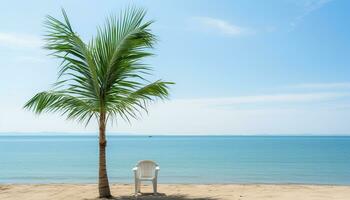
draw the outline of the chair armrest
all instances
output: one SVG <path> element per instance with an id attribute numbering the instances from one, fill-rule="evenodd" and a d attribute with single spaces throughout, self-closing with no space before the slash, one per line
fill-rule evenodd
<path id="1" fill-rule="evenodd" d="M 137 172 L 138 168 L 136 167 L 135 167 L 132 169 L 134 173 L 135 180 L 136 182 L 137 176 Z"/>
<path id="2" fill-rule="evenodd" d="M 159 170 L 160 172 L 160 167 L 158 166 L 156 166 L 155 171 L 155 179 L 157 179 L 158 175 Z"/>

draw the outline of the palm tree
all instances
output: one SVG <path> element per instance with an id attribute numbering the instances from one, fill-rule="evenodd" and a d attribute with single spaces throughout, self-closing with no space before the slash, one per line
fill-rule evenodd
<path id="1" fill-rule="evenodd" d="M 61 21 L 48 15 L 44 24 L 47 29 L 45 48 L 51 51 L 51 55 L 62 60 L 58 79 L 51 90 L 38 93 L 27 102 L 24 107 L 33 111 L 38 114 L 45 112 L 57 112 L 67 117 L 87 124 L 95 117 L 99 125 L 99 180 L 98 185 L 100 197 L 111 197 L 106 167 L 106 125 L 108 121 L 122 119 L 130 122 L 130 118 L 137 118 L 142 112 L 146 110 L 149 103 L 158 99 L 164 99 L 168 97 L 168 87 L 171 82 L 164 82 L 160 80 L 151 83 L 145 77 L 150 74 L 151 68 L 140 61 L 152 55 L 149 51 L 153 46 L 156 40 L 149 28 L 153 21 L 143 22 L 146 13 L 143 9 L 130 8 L 122 12 L 119 17 L 109 17 L 104 27 L 98 28 L 97 34 L 89 43 L 85 43 L 73 29 L 68 19 L 66 12 L 62 9 L 64 20 Z"/>

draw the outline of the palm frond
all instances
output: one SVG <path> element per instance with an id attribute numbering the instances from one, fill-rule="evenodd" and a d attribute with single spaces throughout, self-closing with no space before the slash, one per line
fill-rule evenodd
<path id="1" fill-rule="evenodd" d="M 153 22 L 151 21 L 142 24 L 142 22 L 145 16 L 145 10 L 141 9 L 130 8 L 120 15 L 118 19 L 112 16 L 107 21 L 104 27 L 99 29 L 98 34 L 94 42 L 96 60 L 103 64 L 100 70 L 102 81 L 105 85 L 102 87 L 107 90 L 117 81 L 124 78 L 130 78 L 131 76 L 141 78 L 143 77 L 138 74 L 141 72 L 146 73 L 150 69 L 146 66 L 138 63 L 141 59 L 153 55 L 146 50 L 152 47 L 155 42 L 155 37 L 148 28 Z"/>
<path id="2" fill-rule="evenodd" d="M 169 93 L 169 85 L 174 83 L 159 80 L 151 83 L 147 78 L 151 73 L 152 68 L 142 62 L 143 59 L 153 55 L 150 51 L 153 47 L 156 41 L 156 37 L 152 34 L 150 27 L 153 21 L 148 21 L 144 22 L 146 12 L 142 9 L 128 8 L 117 17 L 112 16 L 108 18 L 104 26 L 98 29 L 96 37 L 86 44 L 73 29 L 65 11 L 62 9 L 63 20 L 61 21 L 48 15 L 45 24 L 47 31 L 45 38 L 46 43 L 45 48 L 49 50 L 52 56 L 62 60 L 59 72 L 59 78 L 55 84 L 53 90 L 39 93 L 27 102 L 24 107 L 33 111 L 39 114 L 43 112 L 59 112 L 64 115 L 69 119 L 74 119 L 87 122 L 94 116 L 98 117 L 102 113 L 113 119 L 122 118 L 128 122 L 132 118 L 137 118 L 143 111 L 147 111 L 147 107 L 149 103 L 158 99 L 164 99 L 168 97 Z"/>
<path id="3" fill-rule="evenodd" d="M 98 96 L 99 92 L 99 87 L 97 73 L 97 68 L 93 58 L 92 51 L 81 39 L 73 30 L 68 19 L 66 12 L 62 8 L 62 13 L 64 17 L 64 23 L 55 18 L 47 15 L 47 19 L 44 23 L 47 29 L 47 34 L 45 38 L 46 43 L 45 48 L 51 51 L 51 55 L 63 60 L 62 61 L 61 68 L 59 72 L 59 78 L 60 78 L 68 73 L 74 73 L 78 76 L 85 80 L 89 87 L 85 87 L 92 93 Z M 77 81 L 74 78 L 70 81 Z"/>
<path id="4" fill-rule="evenodd" d="M 160 80 L 151 83 L 143 86 L 135 90 L 124 89 L 120 87 L 115 90 L 117 90 L 116 94 L 108 95 L 108 99 L 107 110 L 111 111 L 110 116 L 116 117 L 120 116 L 128 121 L 130 121 L 129 117 L 136 118 L 140 115 L 142 111 L 147 112 L 147 107 L 149 103 L 158 99 L 165 99 L 169 96 L 168 89 L 168 85 L 173 84 L 172 82 L 164 82 Z M 138 87 L 135 83 L 133 86 Z"/>
<path id="5" fill-rule="evenodd" d="M 64 92 L 58 91 L 50 91 L 46 92 L 42 92 L 37 94 L 27 102 L 24 106 L 24 108 L 32 110 L 36 113 L 40 114 L 44 112 L 61 112 L 62 115 L 67 115 L 67 118 L 77 119 L 80 121 L 88 120 L 99 110 L 90 102 L 81 100 L 73 96 L 65 94 Z"/>

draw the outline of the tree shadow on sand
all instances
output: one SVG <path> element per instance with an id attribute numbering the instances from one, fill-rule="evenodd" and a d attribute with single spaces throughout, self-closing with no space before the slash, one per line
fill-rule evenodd
<path id="1" fill-rule="evenodd" d="M 129 196 L 121 196 L 109 198 L 108 200 L 218 200 L 218 199 L 210 197 L 189 197 L 185 195 L 167 195 L 163 193 L 160 193 L 156 195 L 153 195 L 153 193 L 143 193 L 143 194 L 136 196 L 133 195 Z M 101 199 L 99 200 L 103 200 L 105 199 Z"/>

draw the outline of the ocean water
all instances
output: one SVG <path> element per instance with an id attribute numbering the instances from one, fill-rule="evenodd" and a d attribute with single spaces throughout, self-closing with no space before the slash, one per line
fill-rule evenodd
<path id="1" fill-rule="evenodd" d="M 243 136 L 155 136 L 151 137 L 143 136 L 109 136 L 107 148 L 108 170 L 110 182 L 117 183 L 133 183 L 132 169 L 138 160 L 149 159 L 157 161 L 161 168 L 159 180 L 160 183 L 294 183 L 317 184 L 331 184 L 350 185 L 350 137 L 307 137 Z M 93 183 L 97 182 L 98 166 L 98 138 L 94 136 L 0 136 L 0 183 Z"/>

